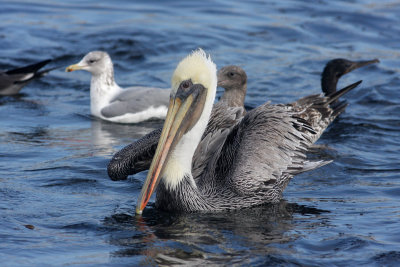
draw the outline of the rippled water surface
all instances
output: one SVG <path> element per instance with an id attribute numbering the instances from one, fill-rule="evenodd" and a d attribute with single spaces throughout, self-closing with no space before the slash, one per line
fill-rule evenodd
<path id="1" fill-rule="evenodd" d="M 352 266 L 361 265 L 394 266 L 400 263 L 400 5 L 397 1 L 229 1 L 40 1 L 0 1 L 0 69 L 9 69 L 49 58 L 54 59 L 50 66 L 62 66 L 42 79 L 33 82 L 14 97 L 0 97 L 0 250 L 1 266 L 123 265 L 201 265 L 208 264 L 260 266 L 275 265 L 323 266 L 328 265 Z M 168 88 L 173 69 L 181 58 L 197 47 L 201 47 L 211 54 L 218 67 L 228 64 L 238 64 L 247 71 L 249 80 L 246 105 L 256 106 L 268 100 L 274 103 L 288 102 L 320 91 L 320 74 L 326 62 L 332 58 L 343 57 L 355 60 L 379 58 L 381 63 L 354 71 L 341 79 L 339 87 L 361 79 L 363 83 L 346 97 L 350 104 L 346 111 L 328 130 L 319 141 L 323 148 L 314 156 L 335 161 L 330 165 L 295 177 L 287 187 L 281 204 L 227 213 L 178 215 L 160 212 L 149 206 L 142 217 L 134 217 L 134 207 L 146 173 L 141 173 L 121 182 L 111 182 L 106 173 L 106 165 L 116 151 L 160 125 L 159 121 L 130 125 L 111 124 L 91 117 L 89 105 L 89 74 L 85 72 L 64 73 L 65 66 L 74 63 L 90 50 L 107 50 L 114 61 L 117 81 L 120 85 L 148 85 Z"/>

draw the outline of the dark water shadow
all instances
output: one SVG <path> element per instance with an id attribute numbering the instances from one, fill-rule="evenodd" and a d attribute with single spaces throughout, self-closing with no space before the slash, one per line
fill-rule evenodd
<path id="1" fill-rule="evenodd" d="M 153 207 L 148 207 L 141 216 L 134 216 L 124 213 L 118 213 L 104 219 L 104 225 L 113 229 L 108 242 L 118 248 L 111 256 L 117 258 L 129 258 L 133 257 L 142 264 L 153 265 L 208 264 L 226 264 L 235 263 L 242 255 L 248 255 L 247 250 L 254 250 L 255 254 L 261 253 L 266 255 L 277 253 L 284 255 L 288 253 L 278 248 L 275 244 L 283 244 L 293 241 L 298 235 L 289 232 L 294 229 L 296 223 L 293 217 L 297 215 L 311 217 L 330 212 L 319 209 L 282 201 L 278 204 L 267 204 L 249 209 L 230 212 L 212 213 L 196 213 L 184 214 L 168 213 L 157 210 Z"/>

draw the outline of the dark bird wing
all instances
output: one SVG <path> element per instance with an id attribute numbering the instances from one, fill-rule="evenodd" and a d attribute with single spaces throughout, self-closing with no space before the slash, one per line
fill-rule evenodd
<path id="1" fill-rule="evenodd" d="M 4 72 L 0 73 L 0 95 L 11 95 L 16 94 L 27 84 L 32 80 L 36 78 L 40 78 L 52 69 L 47 70 L 39 72 L 41 68 L 53 60 L 45 60 L 40 62 L 20 68 L 18 68 Z"/>
<path id="2" fill-rule="evenodd" d="M 30 73 L 35 73 L 40 69 L 52 61 L 53 60 L 48 59 L 34 64 L 29 65 L 24 67 L 18 68 L 5 72 L 6 74 L 11 75 L 22 74 L 22 75 Z"/>

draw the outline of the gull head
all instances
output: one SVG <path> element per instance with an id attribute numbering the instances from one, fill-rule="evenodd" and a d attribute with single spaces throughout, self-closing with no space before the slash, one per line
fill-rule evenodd
<path id="1" fill-rule="evenodd" d="M 110 72 L 110 70 L 113 71 L 113 64 L 110 57 L 107 52 L 101 51 L 92 51 L 85 55 L 80 62 L 77 63 L 69 66 L 66 68 L 66 72 L 71 72 L 77 70 L 85 70 L 96 76 L 101 74 Z"/>

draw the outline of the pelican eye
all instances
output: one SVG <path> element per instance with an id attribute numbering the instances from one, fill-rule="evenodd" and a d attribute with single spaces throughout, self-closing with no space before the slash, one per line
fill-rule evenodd
<path id="1" fill-rule="evenodd" d="M 179 87 L 179 89 L 187 90 L 188 89 L 193 85 L 192 81 L 190 79 L 188 80 L 182 81 Z"/>

